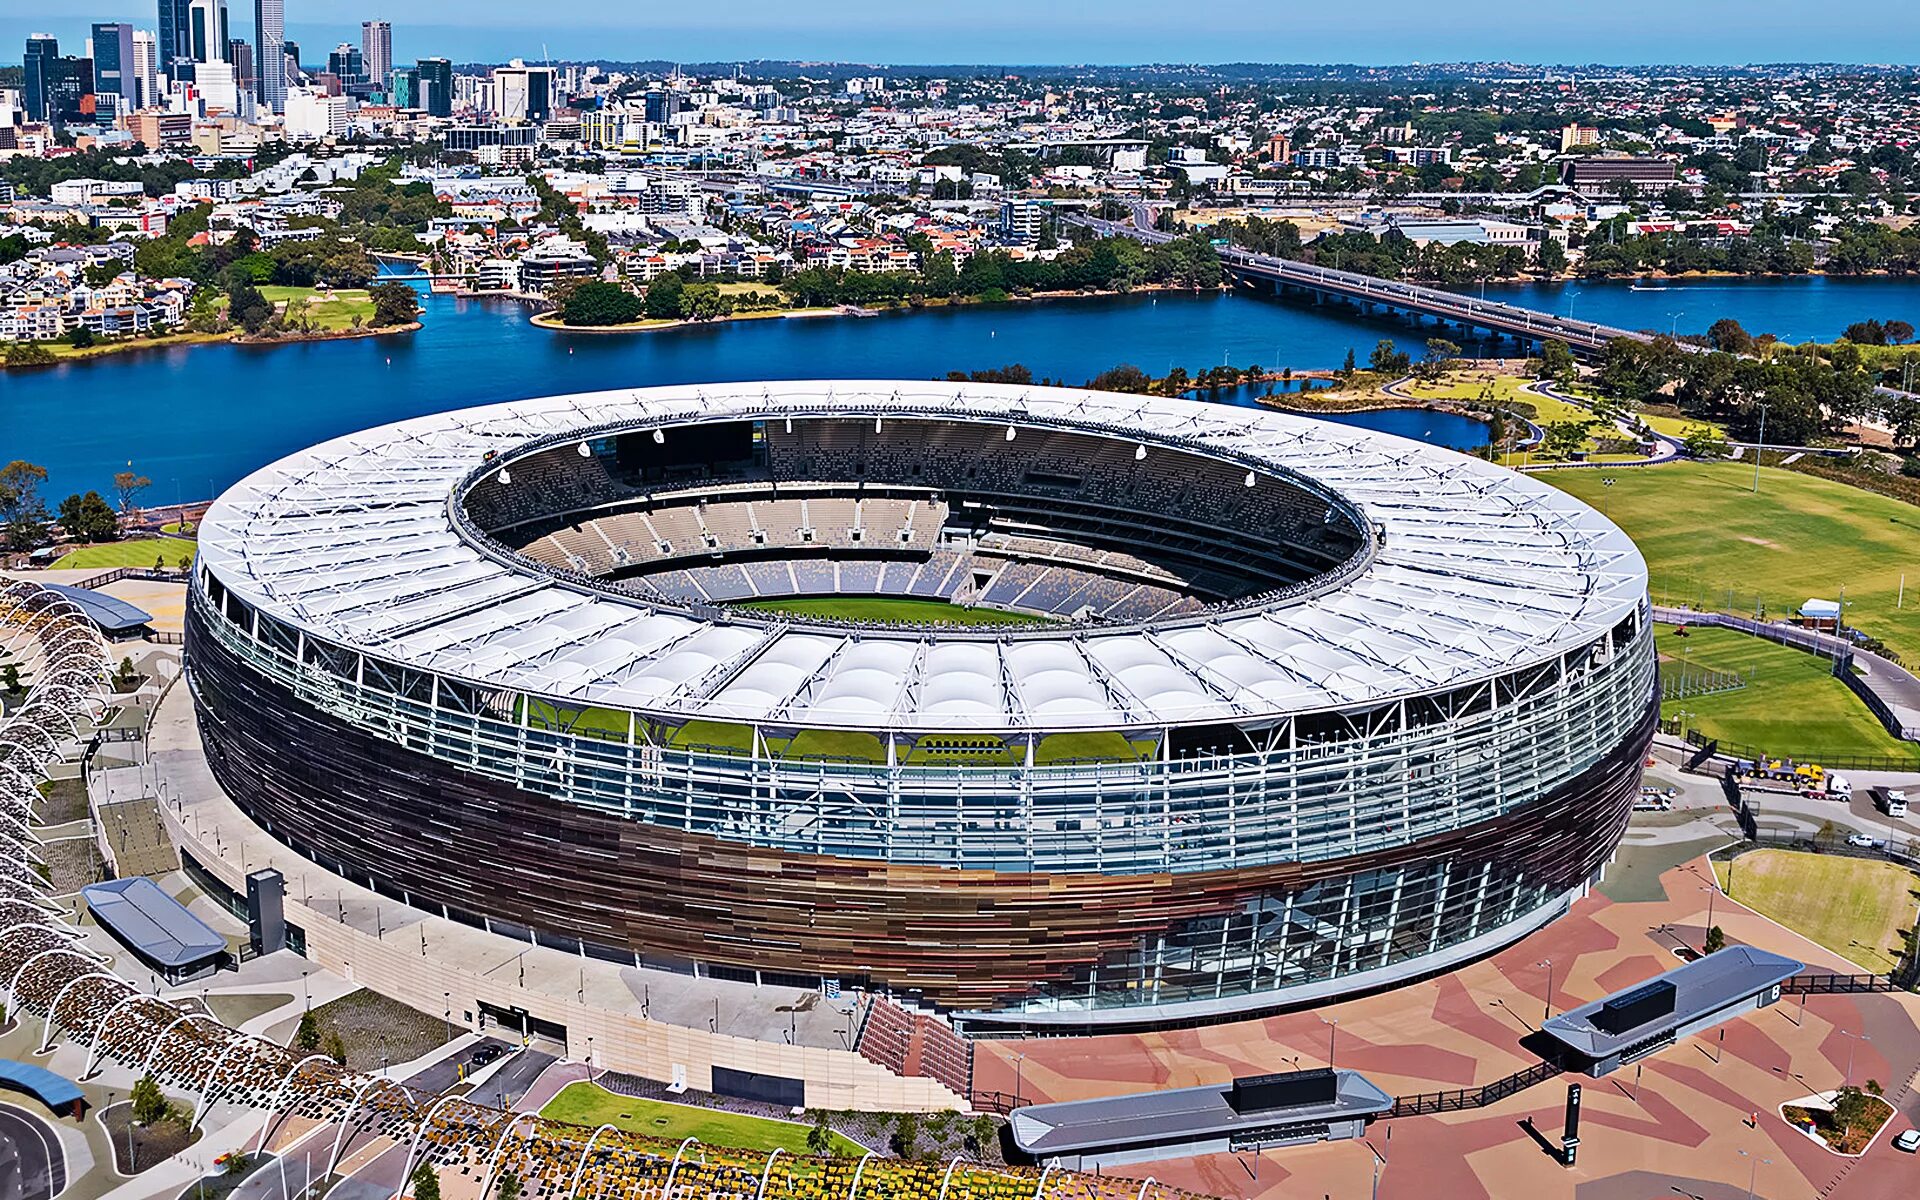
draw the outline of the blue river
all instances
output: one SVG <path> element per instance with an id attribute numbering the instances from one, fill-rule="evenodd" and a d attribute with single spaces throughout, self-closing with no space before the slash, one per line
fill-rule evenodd
<path id="1" fill-rule="evenodd" d="M 526 309 L 510 303 L 430 296 L 421 330 L 413 335 L 258 347 L 225 344 L 132 352 L 50 368 L 0 373 L 0 462 L 20 457 L 48 468 L 47 497 L 106 485 L 128 463 L 154 480 L 148 503 L 206 498 L 267 462 L 332 436 L 406 417 L 504 399 L 618 387 L 785 378 L 938 378 L 949 372 L 1025 363 L 1035 375 L 1077 384 L 1123 361 L 1160 376 L 1176 364 L 1193 372 L 1219 363 L 1333 367 L 1352 349 L 1364 360 L 1376 340 L 1391 336 L 1415 354 L 1428 334 L 1396 320 L 1364 319 L 1347 310 L 1246 295 L 1166 294 L 928 310 L 868 318 L 768 319 L 641 334 L 558 334 L 528 325 Z M 1853 320 L 1899 317 L 1920 326 L 1920 283 L 1892 279 L 1677 282 L 1660 291 L 1618 283 L 1488 288 L 1489 296 L 1626 327 L 1702 330 L 1722 315 L 1790 341 L 1832 337 Z M 1485 443 L 1484 426 L 1444 414 L 1390 411 L 1339 418 L 1463 449 Z"/>

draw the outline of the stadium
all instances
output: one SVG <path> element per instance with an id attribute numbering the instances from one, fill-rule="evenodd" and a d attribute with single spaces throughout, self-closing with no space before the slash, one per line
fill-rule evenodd
<path id="1" fill-rule="evenodd" d="M 1416 979 L 1502 947 L 1556 917 L 1599 876 L 1622 834 L 1658 708 L 1644 562 L 1622 531 L 1565 494 L 1482 461 L 1381 434 L 1271 411 L 1163 398 L 980 384 L 844 381 L 659 388 L 543 398 L 419 418 L 336 439 L 257 471 L 220 498 L 203 523 L 187 622 L 189 677 L 213 774 L 258 826 L 323 868 L 449 918 L 617 963 L 773 985 L 868 987 L 919 998 L 969 1033 L 1135 1027 L 1220 1019 Z"/>

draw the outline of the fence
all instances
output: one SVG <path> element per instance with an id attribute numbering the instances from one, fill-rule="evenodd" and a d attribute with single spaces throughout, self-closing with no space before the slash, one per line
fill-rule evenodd
<path id="1" fill-rule="evenodd" d="M 1719 671 L 1683 663 L 1677 671 L 1669 666 L 1660 671 L 1662 702 L 1686 700 L 1700 697 L 1723 694 L 1745 688 L 1750 682 L 1753 674 L 1751 668 L 1746 676 L 1733 672 Z"/>
<path id="2" fill-rule="evenodd" d="M 74 585 L 85 590 L 95 590 L 121 580 L 130 579 L 185 583 L 188 578 L 188 572 L 172 569 L 157 570 L 143 567 L 121 567 L 109 570 L 81 581 Z"/>
<path id="3" fill-rule="evenodd" d="M 1833 674 L 1854 692 L 1896 738 L 1920 741 L 1920 728 L 1905 723 L 1897 696 L 1883 694 L 1877 684 L 1883 676 L 1897 690 L 1899 680 L 1913 680 L 1912 674 L 1890 659 L 1864 651 L 1846 639 L 1797 626 L 1766 622 L 1730 614 L 1656 605 L 1652 607 L 1656 623 L 1702 625 L 1731 629 L 1832 660 Z M 1864 674 L 1856 670 L 1856 659 L 1870 669 Z"/>
<path id="4" fill-rule="evenodd" d="M 1683 729 L 1682 721 L 1675 719 L 1661 722 L 1661 732 L 1684 738 L 1687 744 L 1697 749 L 1714 749 L 1718 754 L 1744 760 L 1789 759 L 1801 763 L 1816 764 L 1828 770 L 1920 771 L 1920 749 L 1911 755 L 1868 755 L 1828 753 L 1817 749 L 1778 746 L 1762 747 L 1711 737 L 1697 729 Z"/>
<path id="5" fill-rule="evenodd" d="M 1389 1119 L 1470 1110 L 1490 1105 L 1561 1074 L 1564 1069 L 1560 1063 L 1544 1059 L 1529 1067 L 1481 1087 L 1397 1097 L 1392 1107 L 1384 1116 Z"/>

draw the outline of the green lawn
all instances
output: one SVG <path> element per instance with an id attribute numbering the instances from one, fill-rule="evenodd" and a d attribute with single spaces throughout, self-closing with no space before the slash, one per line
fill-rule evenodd
<path id="1" fill-rule="evenodd" d="M 701 1107 L 642 1099 L 615 1094 L 595 1084 L 576 1082 L 563 1089 L 539 1113 L 547 1119 L 590 1127 L 609 1124 L 624 1131 L 673 1140 L 695 1137 L 704 1145 L 769 1153 L 777 1148 L 796 1155 L 806 1155 L 808 1126 L 797 1123 L 742 1115 Z M 835 1133 L 836 1151 L 858 1157 L 864 1149 Z"/>
<path id="2" fill-rule="evenodd" d="M 1662 705 L 1662 717 L 1676 720 L 1684 710 L 1688 726 L 1715 737 L 1759 748 L 1773 755 L 1818 762 L 1822 756 L 1906 756 L 1920 766 L 1920 745 L 1894 738 L 1853 692 L 1832 674 L 1827 660 L 1735 631 L 1701 626 L 1690 628 L 1689 637 L 1679 638 L 1671 627 L 1659 626 L 1657 632 L 1663 672 L 1674 674 L 1691 668 L 1733 673 L 1752 680 L 1741 690 L 1669 701 Z"/>
<path id="3" fill-rule="evenodd" d="M 1790 615 L 1810 597 L 1838 600 L 1844 586 L 1849 623 L 1885 641 L 1909 662 L 1920 662 L 1920 508 L 1835 482 L 1777 469 L 1762 469 L 1759 496 L 1753 494 L 1754 467 L 1736 462 L 1686 463 L 1612 472 L 1596 470 L 1548 472 L 1537 476 L 1601 509 L 1633 537 L 1648 561 L 1651 593 L 1656 602 L 1754 614 L 1757 603 L 1769 620 Z M 1916 589 L 1904 608 L 1895 607 L 1902 573 Z"/>
<path id="4" fill-rule="evenodd" d="M 1920 876 L 1894 864 L 1845 857 L 1768 849 L 1743 854 L 1731 863 L 1715 863 L 1716 874 L 1725 887 L 1731 870 L 1730 897 L 1875 973 L 1890 970 L 1902 949 L 1903 933 L 1913 919 L 1915 899 L 1920 898 Z"/>
<path id="5" fill-rule="evenodd" d="M 259 288 L 262 295 L 269 303 L 284 304 L 287 324 L 295 324 L 301 301 L 310 301 L 306 313 L 317 330 L 341 330 L 353 327 L 355 316 L 359 317 L 362 325 L 370 323 L 376 308 L 365 289 L 335 289 L 325 294 L 313 288 L 267 285 Z"/>
<path id="6" fill-rule="evenodd" d="M 164 558 L 166 568 L 177 568 L 181 554 L 192 556 L 196 544 L 190 539 L 170 538 L 142 538 L 83 546 L 70 551 L 52 564 L 56 568 L 82 568 L 153 567 L 157 556 Z"/>
<path id="7" fill-rule="evenodd" d="M 752 610 L 841 619 L 977 626 L 1048 624 L 1047 618 L 983 607 L 969 608 L 934 599 L 870 596 L 846 596 L 842 597 L 811 597 L 762 601 L 736 606 Z"/>

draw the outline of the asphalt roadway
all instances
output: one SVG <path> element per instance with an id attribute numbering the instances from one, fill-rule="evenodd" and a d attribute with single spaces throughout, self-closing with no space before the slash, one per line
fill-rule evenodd
<path id="1" fill-rule="evenodd" d="M 0 1200 L 50 1200 L 66 1187 L 66 1161 L 58 1135 L 43 1119 L 11 1105 L 0 1104 Z"/>

